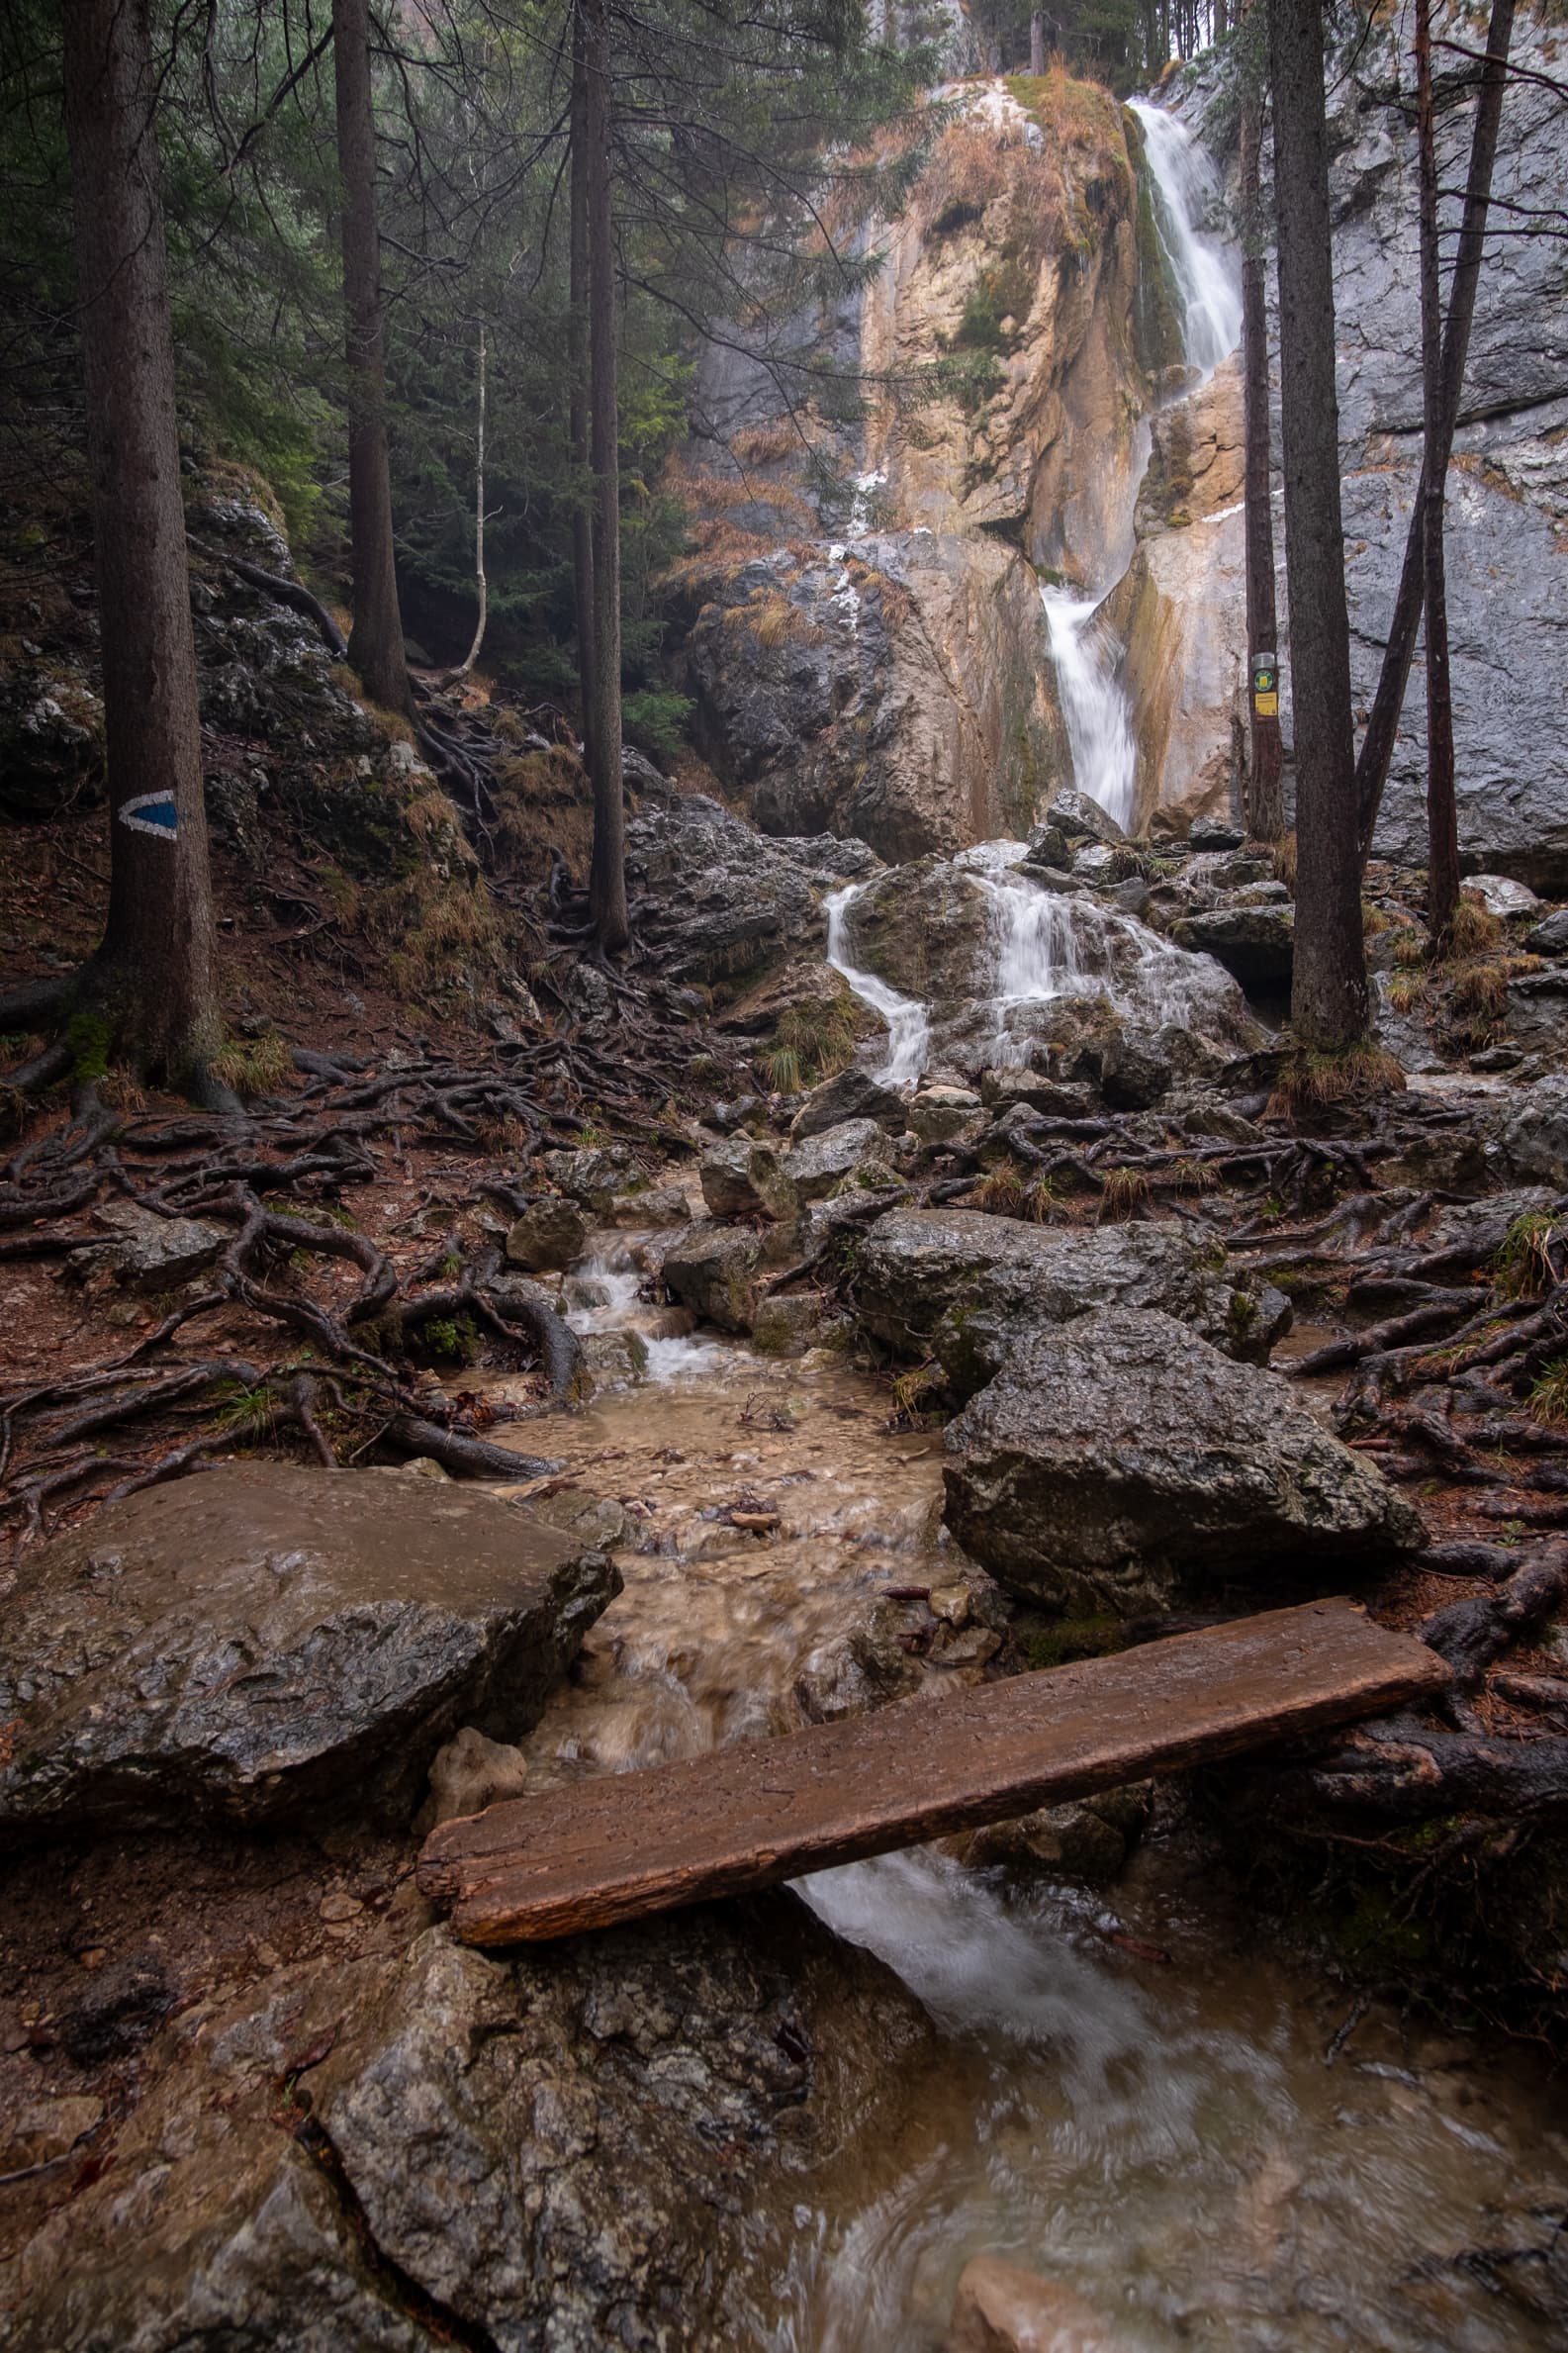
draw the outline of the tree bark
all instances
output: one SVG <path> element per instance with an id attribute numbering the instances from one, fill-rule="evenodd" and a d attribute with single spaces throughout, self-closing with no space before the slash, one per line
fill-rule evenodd
<path id="1" fill-rule="evenodd" d="M 1245 453 L 1245 513 L 1250 760 L 1247 800 L 1248 831 L 1257 841 L 1276 842 L 1285 831 L 1282 784 L 1282 736 L 1278 715 L 1259 714 L 1252 689 L 1252 663 L 1261 652 L 1277 656 L 1278 635 L 1273 542 L 1264 241 L 1259 193 L 1263 93 L 1260 76 L 1250 72 L 1244 90 L 1241 124 L 1241 193 Z"/>
<path id="2" fill-rule="evenodd" d="M 598 675 L 595 647 L 595 608 L 589 404 L 588 103 L 585 26 L 581 5 L 573 11 L 573 77 L 570 120 L 571 171 L 569 206 L 569 431 L 578 487 L 573 513 L 574 598 L 584 760 L 591 780 L 597 771 L 593 737 Z"/>
<path id="3" fill-rule="evenodd" d="M 485 551 L 485 484 L 487 398 L 487 353 L 485 329 L 482 321 L 478 329 L 475 523 L 475 559 L 478 608 L 475 633 L 468 652 L 455 675 L 462 677 L 471 672 L 481 649 L 488 619 L 488 591 Z"/>
<path id="4" fill-rule="evenodd" d="M 1030 21 L 1030 74 L 1037 77 L 1044 76 L 1046 69 L 1045 22 L 1042 11 L 1037 10 L 1032 13 Z"/>
<path id="5" fill-rule="evenodd" d="M 583 0 L 586 42 L 586 154 L 591 380 L 591 452 L 594 477 L 594 542 L 595 675 L 593 745 L 594 835 L 590 879 L 590 917 L 599 946 L 608 953 L 622 948 L 630 937 L 625 889 L 620 666 L 620 593 L 616 264 L 612 211 L 612 88 L 607 0 Z"/>
<path id="6" fill-rule="evenodd" d="M 1438 206 L 1431 69 L 1430 0 L 1416 0 L 1416 46 L 1419 175 L 1419 226 L 1424 414 L 1424 459 L 1421 483 L 1428 743 L 1427 808 L 1429 836 L 1428 920 L 1432 945 L 1440 951 L 1447 946 L 1459 901 L 1459 861 L 1444 559 L 1445 451 L 1442 465 L 1444 403 L 1438 241 Z"/>
<path id="7" fill-rule="evenodd" d="M 155 84 L 150 55 L 149 0 L 71 0 L 63 10 L 65 124 L 70 156 L 89 456 L 92 476 L 111 811 L 111 880 L 106 930 L 83 989 L 83 1009 L 101 1013 L 116 1048 L 155 1075 L 183 1083 L 198 1075 L 222 1039 L 213 975 L 214 935 L 166 268 L 154 125 Z"/>
<path id="8" fill-rule="evenodd" d="M 1367 995 L 1356 823 L 1355 769 L 1341 512 L 1321 0 L 1268 0 L 1274 117 L 1285 515 L 1296 745 L 1298 872 L 1291 1024 L 1306 1046 L 1333 1049 L 1348 1045 L 1366 1032 Z"/>
<path id="9" fill-rule="evenodd" d="M 342 196 L 341 232 L 347 384 L 350 528 L 354 610 L 348 657 L 372 699 L 389 709 L 407 713 L 412 705 L 397 587 L 390 469 L 379 235 L 376 208 L 376 153 L 369 51 L 368 0 L 332 0 L 337 147 Z"/>
<path id="10" fill-rule="evenodd" d="M 1404 562 L 1373 706 L 1357 761 L 1358 823 L 1362 859 L 1369 855 L 1404 700 L 1424 600 L 1425 472 L 1430 458 L 1438 463 L 1445 480 L 1459 409 L 1481 265 L 1514 19 L 1515 0 L 1494 0 L 1474 128 L 1466 192 L 1443 337 L 1443 411 L 1439 440 L 1424 450 L 1422 483 L 1418 488 L 1408 530 Z"/>

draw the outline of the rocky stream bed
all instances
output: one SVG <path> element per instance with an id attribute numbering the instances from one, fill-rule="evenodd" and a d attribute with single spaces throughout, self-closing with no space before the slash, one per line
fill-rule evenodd
<path id="1" fill-rule="evenodd" d="M 883 2348 L 927 2346 L 1546 2348 L 1568 2318 L 1568 2148 L 1551 2072 L 1473 2030 L 1503 1980 L 1443 1982 L 1422 1899 L 1479 1874 L 1526 2015 L 1552 1983 L 1553 1722 L 1564 1658 L 1554 1425 L 1498 1392 L 1557 1331 L 1564 1098 L 1548 1053 L 1490 1080 L 1447 1057 L 1432 1080 L 1292 1118 L 1280 1050 L 1226 968 L 1173 944 L 1175 926 L 1246 909 L 1250 855 L 1220 840 L 1150 865 L 1070 799 L 1028 845 L 863 877 L 831 936 L 854 987 L 875 961 L 920 1019 L 919 1071 L 896 1075 L 876 1024 L 851 1065 L 808 1090 L 714 1101 L 688 1139 L 555 1151 L 473 1259 L 475 1295 L 529 1320 L 546 1370 L 479 1366 L 424 1387 L 421 1428 L 485 1430 L 485 1493 L 425 1461 L 334 1470 L 237 1459 L 142 1489 L 24 1555 L 8 1614 L 0 1801 L 16 1945 L 6 1976 L 5 2342 L 29 2353 L 224 2345 Z M 489 1802 L 907 1701 L 916 1773 L 919 1711 L 975 1680 L 1346 1585 L 1449 1650 L 1469 1697 L 1355 1743 L 1095 1800 L 750 1899 L 498 1960 L 462 1948 L 414 1892 L 417 1833 Z M 800 874 L 824 947 L 845 851 L 757 841 L 699 800 L 650 812 L 648 838 L 739 845 L 681 920 L 721 932 L 769 875 Z M 1332 1898 L 1271 1876 L 1305 1792 L 1326 1839 L 1390 1847 L 1392 1884 L 1347 1945 Z M 225 1235 L 165 1216 L 99 1227 L 89 1288 L 180 1281 L 202 1299 Z M 1391 1789 L 1468 1772 L 1457 1795 L 1377 1816 Z"/>

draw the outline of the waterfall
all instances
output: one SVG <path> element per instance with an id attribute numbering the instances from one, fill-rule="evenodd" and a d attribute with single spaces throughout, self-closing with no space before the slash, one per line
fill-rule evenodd
<path id="1" fill-rule="evenodd" d="M 872 974 L 856 967 L 849 961 L 847 933 L 848 908 L 866 886 L 853 884 L 829 895 L 823 902 L 828 924 L 826 962 L 840 974 L 854 994 L 874 1009 L 888 1027 L 888 1047 L 886 1063 L 874 1074 L 878 1083 L 893 1086 L 911 1085 L 923 1073 L 929 1049 L 930 1025 L 926 1007 L 917 1000 L 905 997 Z"/>
<path id="2" fill-rule="evenodd" d="M 1042 585 L 1041 593 L 1068 740 L 1075 786 L 1096 801 L 1124 830 L 1131 827 L 1135 811 L 1136 748 L 1127 694 L 1116 674 L 1116 649 L 1106 625 L 1098 618 L 1103 599 L 1077 599 L 1070 593 Z"/>
<path id="3" fill-rule="evenodd" d="M 1242 312 L 1239 273 L 1230 249 L 1196 226 L 1219 197 L 1219 181 L 1208 155 L 1175 117 L 1146 102 L 1133 100 L 1153 184 L 1155 222 L 1181 299 L 1184 354 L 1205 377 L 1235 348 L 1241 333 Z M 1117 674 L 1117 648 L 1101 616 L 1108 592 L 1085 598 L 1043 584 L 1041 592 L 1076 786 L 1126 829 L 1135 816 L 1137 753 L 1127 693 Z"/>
<path id="4" fill-rule="evenodd" d="M 1183 343 L 1186 360 L 1207 375 L 1237 346 L 1243 326 L 1239 275 L 1230 249 L 1196 226 L 1219 201 L 1219 178 L 1207 153 L 1172 115 L 1147 101 L 1129 101 L 1141 127 L 1154 188 L 1156 225 L 1183 304 Z"/>

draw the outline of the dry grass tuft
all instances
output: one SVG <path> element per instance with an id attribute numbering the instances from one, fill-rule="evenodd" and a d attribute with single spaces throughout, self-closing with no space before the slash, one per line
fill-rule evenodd
<path id="1" fill-rule="evenodd" d="M 1279 1084 L 1267 1107 L 1267 1115 L 1292 1119 L 1338 1104 L 1360 1103 L 1405 1088 L 1404 1072 L 1393 1056 L 1367 1038 L 1339 1051 L 1296 1048 L 1282 1071 Z"/>
<path id="2" fill-rule="evenodd" d="M 1106 1173 L 1098 1206 L 1097 1223 L 1126 1222 L 1147 1204 L 1150 1196 L 1149 1178 L 1142 1171 L 1129 1168 L 1115 1168 Z"/>

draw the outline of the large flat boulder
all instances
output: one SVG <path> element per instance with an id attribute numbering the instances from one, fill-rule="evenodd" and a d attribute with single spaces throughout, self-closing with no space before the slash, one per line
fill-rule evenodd
<path id="1" fill-rule="evenodd" d="M 854 1279 L 855 1308 L 871 1331 L 905 1356 L 937 1355 L 957 1392 L 968 1395 L 993 1375 L 1020 1335 L 1044 1326 L 1058 1326 L 1108 1305 L 1160 1309 L 1237 1355 L 1262 1358 L 1288 1320 L 1288 1305 L 1277 1293 L 1255 1292 L 1216 1271 L 1224 1259 L 1217 1240 L 1186 1224 L 1128 1224 L 1086 1229 L 1040 1226 L 978 1211 L 891 1209 L 871 1227 L 857 1256 Z"/>
<path id="2" fill-rule="evenodd" d="M 1420 1546 L 1426 1538 L 1419 1516 L 1368 1461 L 1339 1443 L 1300 1406 L 1283 1379 L 1228 1358 L 1167 1314 L 1110 1307 L 1055 1330 L 1037 1329 L 1020 1338 L 997 1377 L 948 1426 L 947 1522 L 958 1542 L 1004 1585 L 1069 1615 L 1130 1614 L 1167 1604 L 1179 1586 L 1241 1571 L 1261 1582 L 1277 1571 L 1331 1585 Z"/>
<path id="3" fill-rule="evenodd" d="M 588 1628 L 620 1588 L 613 1565 L 518 1508 L 480 1490 L 394 1473 L 232 1463 L 128 1498 L 27 1560 L 0 1638 L 0 1723 L 8 1728 L 0 1771 L 0 1838 L 14 1841 L 63 1829 L 176 1828 L 203 1816 L 259 1825 L 308 1807 L 393 1819 L 413 1813 L 434 1750 L 462 1724 L 507 1741 L 530 1729 Z"/>

